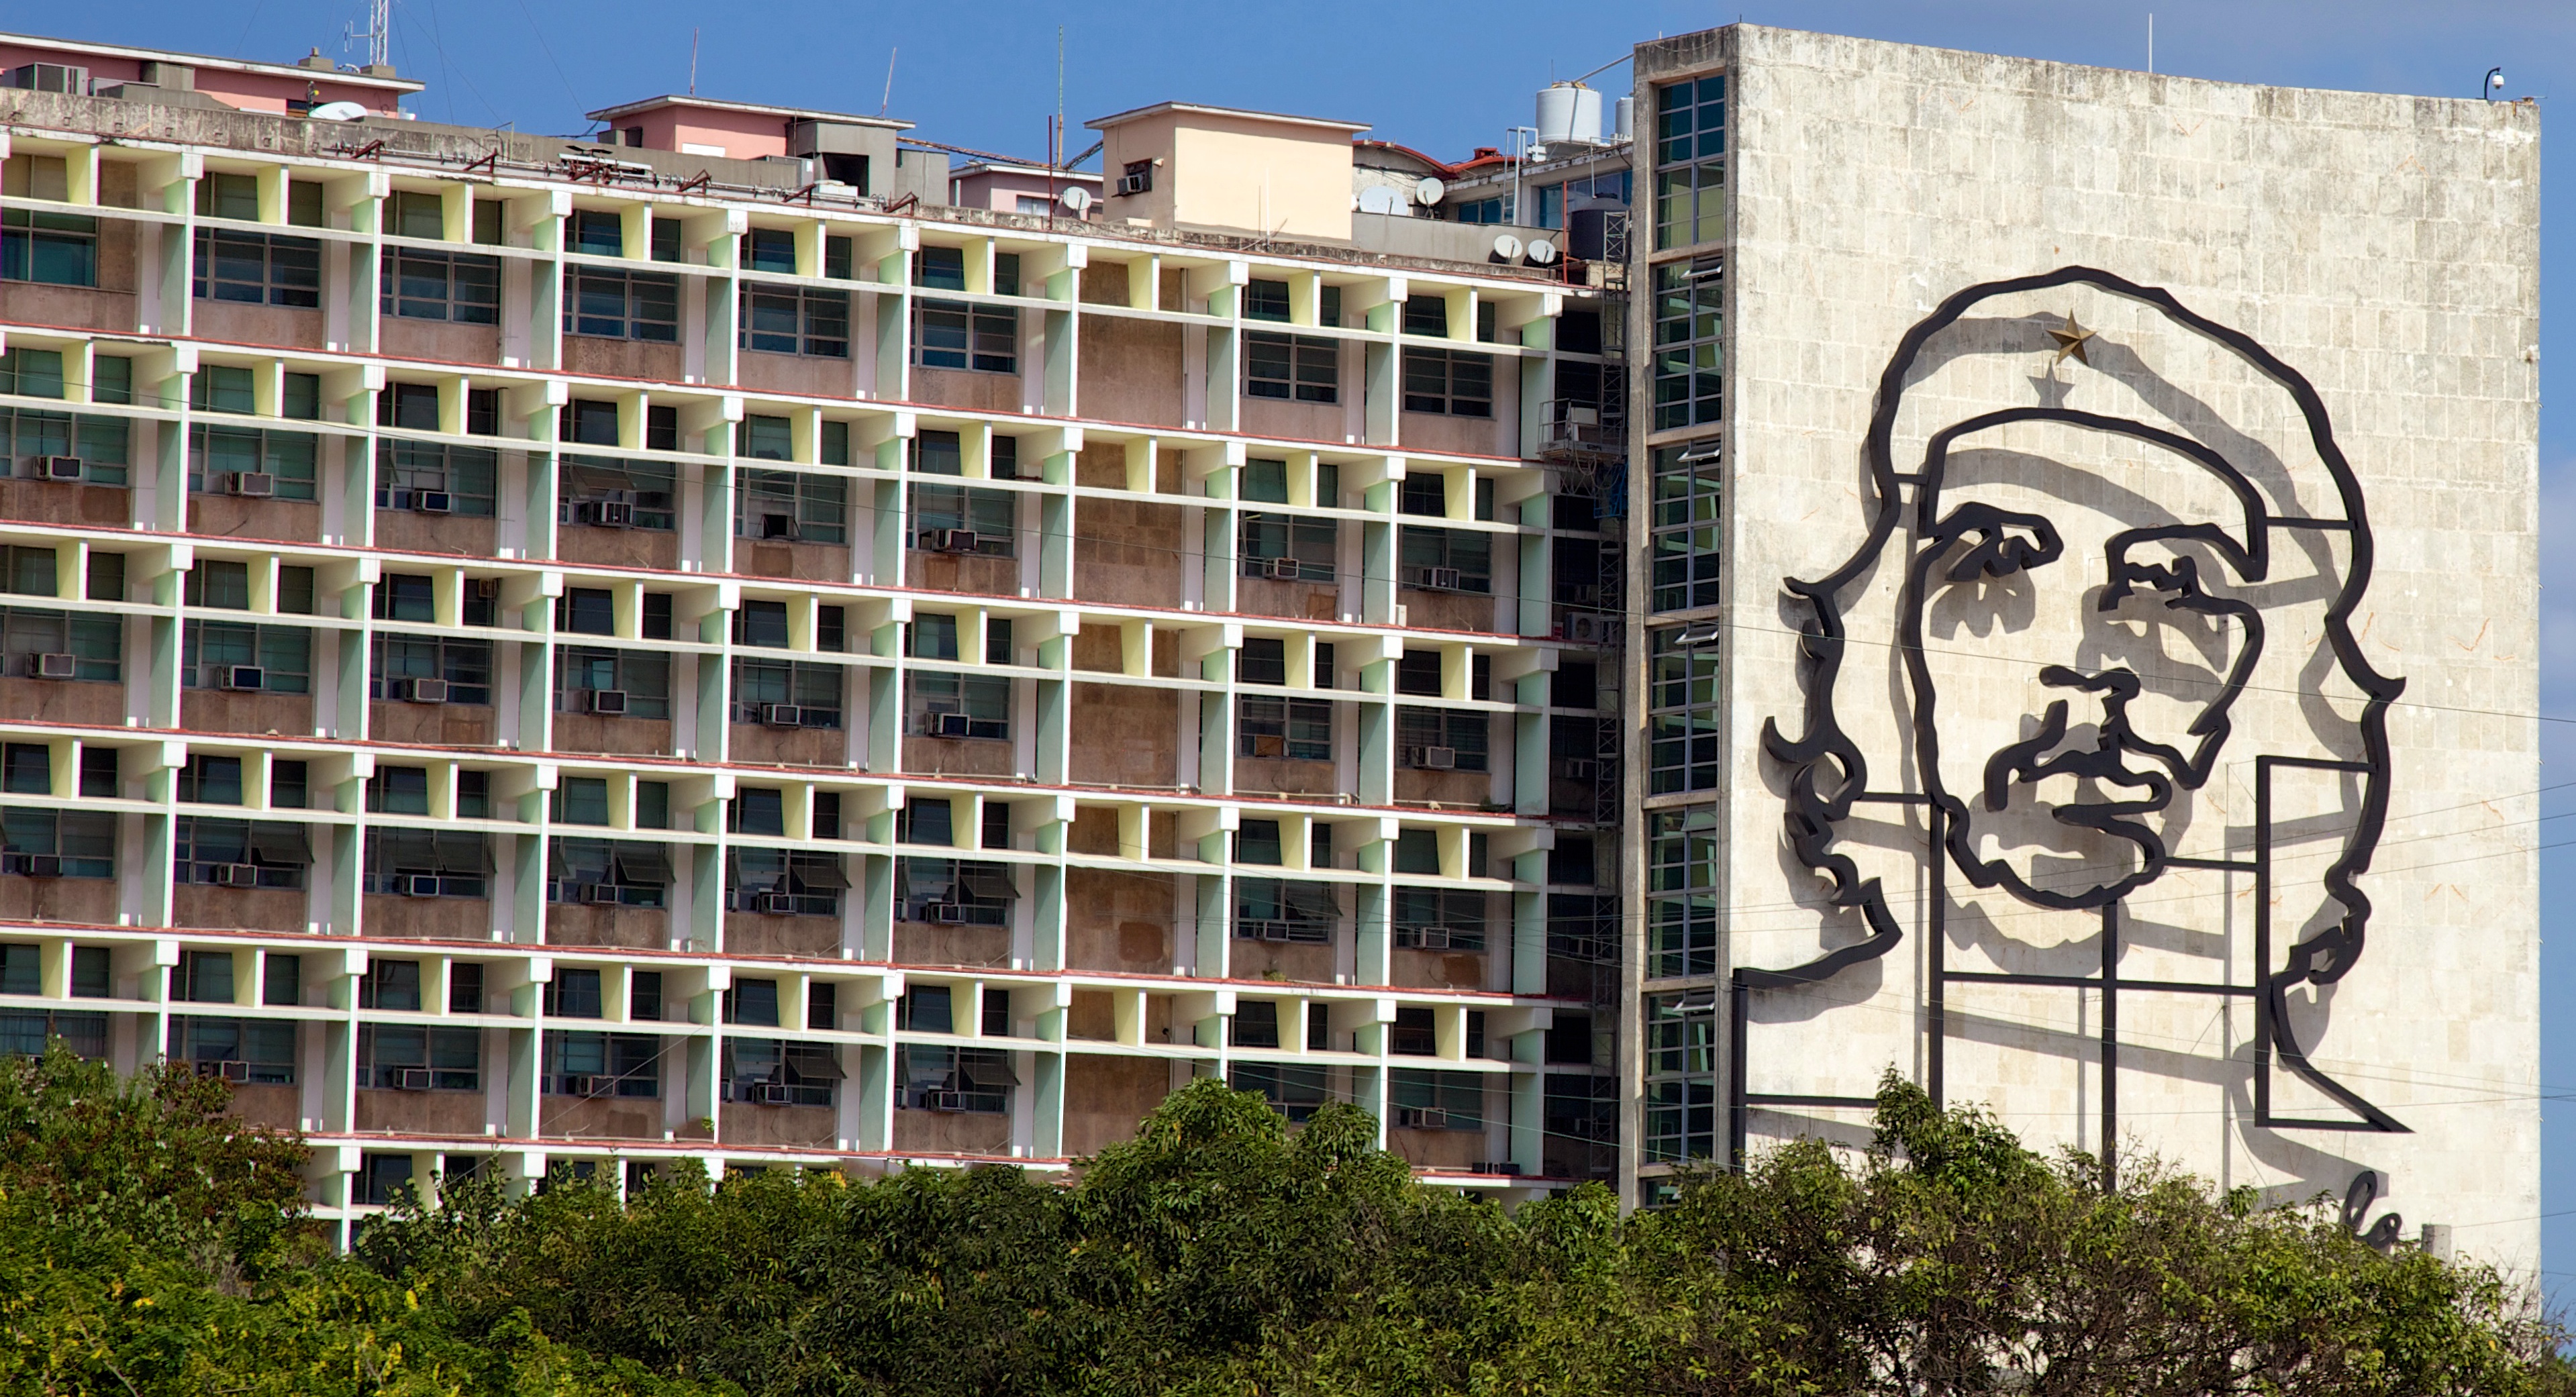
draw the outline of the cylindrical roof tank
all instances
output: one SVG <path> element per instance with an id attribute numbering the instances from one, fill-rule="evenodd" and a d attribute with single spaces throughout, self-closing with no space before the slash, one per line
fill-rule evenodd
<path id="1" fill-rule="evenodd" d="M 1568 142 L 1598 143 L 1601 136 L 1601 92 L 1578 83 L 1558 82 L 1538 92 L 1536 115 L 1537 143 L 1543 146 Z"/>
<path id="2" fill-rule="evenodd" d="M 1613 140 L 1623 142 L 1633 139 L 1633 125 L 1634 97 L 1624 95 L 1616 99 L 1614 110 Z"/>

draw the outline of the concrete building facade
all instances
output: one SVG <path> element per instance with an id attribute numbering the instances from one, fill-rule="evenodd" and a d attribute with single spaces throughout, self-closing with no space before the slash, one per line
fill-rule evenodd
<path id="1" fill-rule="evenodd" d="M 1397 248 L 1350 238 L 1350 125 L 1176 106 L 1108 126 L 1145 161 L 1248 160 L 1254 179 L 1107 194 L 1091 218 L 950 206 L 946 155 L 896 144 L 902 123 L 677 97 L 604 109 L 601 135 L 573 142 L 388 119 L 340 122 L 36 86 L 0 92 L 6 166 L 0 379 L 13 467 L 0 492 L 7 575 L 0 1022 L 13 1051 L 56 1037 L 128 1068 L 164 1056 L 231 1079 L 245 1117 L 311 1134 L 321 1215 L 344 1221 L 459 1170 L 627 1178 L 685 1156 L 722 1168 L 934 1166 L 997 1159 L 1057 1170 L 1115 1140 L 1192 1075 L 1223 1074 L 1300 1118 L 1327 1099 L 1358 1101 L 1428 1178 L 1520 1193 L 1616 1174 L 1613 977 L 1599 971 L 1615 838 L 1588 775 L 1556 781 L 1550 733 L 1571 718 L 1591 763 L 1601 716 L 1598 627 L 1564 640 L 1557 570 L 1599 576 L 1600 523 L 1534 449 L 1562 320 L 1599 314 L 1557 271 L 1451 256 L 1475 236 L 1427 221 Z"/>
<path id="2" fill-rule="evenodd" d="M 1631 384 L 1632 500 L 1650 545 L 1630 556 L 1630 788 L 1640 792 L 1622 883 L 1643 916 L 1629 947 L 1637 1051 L 1623 1056 L 1639 1198 L 1669 1169 L 1799 1134 L 1865 1141 L 1868 1098 L 1887 1071 L 2116 1168 L 2125 1149 L 2282 1200 L 2331 1193 L 2373 1238 L 2434 1236 L 2522 1266 L 2537 1266 L 2537 120 L 2531 105 L 2248 87 L 1739 26 L 1638 47 L 1631 342 L 1651 346 Z"/>

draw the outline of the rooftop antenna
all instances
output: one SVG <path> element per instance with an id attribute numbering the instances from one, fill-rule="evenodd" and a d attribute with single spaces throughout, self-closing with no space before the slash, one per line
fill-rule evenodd
<path id="1" fill-rule="evenodd" d="M 373 67 L 389 66 L 390 8 L 391 0 L 369 0 L 367 21 L 370 28 L 362 32 L 350 26 L 344 28 L 344 50 L 361 38 L 367 41 L 367 64 Z"/>
<path id="2" fill-rule="evenodd" d="M 2154 15 L 2150 11 L 2147 15 L 2147 55 L 2146 70 L 2151 76 L 2154 72 Z"/>
<path id="3" fill-rule="evenodd" d="M 689 95 L 694 96 L 696 92 L 700 30 L 693 27 L 688 86 Z"/>
<path id="4" fill-rule="evenodd" d="M 884 116 L 890 107 L 892 81 L 894 80 L 895 64 L 899 48 L 890 47 L 888 71 L 879 116 Z"/>

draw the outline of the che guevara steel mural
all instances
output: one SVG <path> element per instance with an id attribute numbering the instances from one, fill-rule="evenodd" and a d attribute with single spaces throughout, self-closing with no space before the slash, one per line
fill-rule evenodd
<path id="1" fill-rule="evenodd" d="M 2364 953 L 2374 908 L 2359 884 L 2383 832 L 2391 775 L 2386 711 L 2405 685 L 2371 666 L 2353 624 L 2371 577 L 2374 549 L 2362 491 L 2314 386 L 2248 335 L 2192 311 L 2166 291 L 2082 266 L 1960 289 L 1910 329 L 1883 370 L 1865 443 L 1864 536 L 1843 564 L 1822 577 L 1786 579 L 1784 611 L 1798 639 L 1802 705 L 1765 725 L 1767 772 L 1784 799 L 1785 859 L 1823 880 L 1830 946 L 1799 962 L 1734 970 L 1729 1142 L 1740 1159 L 1750 1109 L 1865 1104 L 1863 1097 L 1765 1092 L 1759 1004 L 1771 995 L 1826 986 L 1896 952 L 1911 925 L 1926 935 L 1927 1085 L 1941 1095 L 1954 997 L 1981 983 L 2070 990 L 2098 1005 L 2100 1142 L 2107 1172 L 2117 1132 L 2121 1002 L 2145 995 L 2213 996 L 2254 1003 L 2253 1123 L 2261 1126 L 2396 1132 L 2407 1127 L 2314 1064 L 2293 1008 L 2349 974 Z M 2252 976 L 2123 976 L 2132 913 L 2183 868 L 2252 884 Z M 2224 430 L 2180 431 L 2170 413 L 2113 414 L 2068 407 L 2056 367 L 2071 356 L 2071 373 L 2125 374 L 2198 410 L 2279 393 L 2280 440 L 2304 435 L 2298 487 L 2275 456 Z M 2026 971 L 1956 968 L 1945 922 L 1966 895 L 2098 926 L 2084 964 Z M 1973 328 L 1986 351 L 2054 352 L 2036 401 L 1908 403 Z M 2286 778 L 2340 787 L 2337 843 L 2296 879 L 2312 906 L 2278 908 L 2275 789 Z M 2141 335 L 2183 340 L 2239 385 L 2204 402 L 2057 308 L 2071 297 L 2134 316 Z M 1963 443 L 1994 442 L 2003 431 L 2153 461 L 2187 487 L 2157 493 L 2111 487 L 2063 458 L 1962 468 Z M 1925 892 L 1898 897 L 1855 856 L 1855 819 L 1904 830 L 1919 848 Z M 2307 740 L 2266 752 L 2240 721 L 2249 697 L 2299 708 Z M 2266 594 L 2295 553 L 2304 609 L 2296 626 L 2273 625 Z M 2274 1112 L 2276 1065 L 2331 1104 L 2300 1120 Z M 2252 683 L 2267 650 L 2296 650 L 2302 694 Z M 2187 856 L 2176 843 L 2196 818 L 2230 828 L 2225 840 L 2202 833 Z M 2205 811 L 2223 771 L 2236 801 L 2230 814 Z M 1847 628 L 1863 604 L 1874 608 L 1865 636 Z M 2314 696 L 2335 675 L 2340 704 Z"/>

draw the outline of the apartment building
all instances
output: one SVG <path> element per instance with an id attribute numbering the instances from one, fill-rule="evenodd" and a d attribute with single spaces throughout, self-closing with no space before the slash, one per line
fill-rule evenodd
<path id="1" fill-rule="evenodd" d="M 576 142 L 405 119 L 401 77 L 0 36 L 0 396 L 11 466 L 0 486 L 0 1048 L 60 1040 L 129 1068 L 161 1056 L 231 1080 L 239 1113 L 311 1135 L 319 1215 L 345 1222 L 444 1175 L 634 1177 L 686 1157 L 723 1169 L 941 1167 L 994 1159 L 1065 1171 L 1194 1076 L 1222 1075 L 1300 1119 L 1327 1099 L 1360 1103 L 1426 1178 L 1516 1196 L 1617 1173 L 1617 869 L 1615 600 L 1598 590 L 1621 521 L 1601 516 L 1616 456 L 1548 429 L 1559 373 L 1605 373 L 1602 296 L 1555 265 L 1496 258 L 1483 228 L 1354 229 L 1352 123 L 1170 104 L 1097 121 L 1108 159 L 1081 199 L 1031 202 L 1032 171 L 988 161 L 960 175 L 901 121 L 675 96 L 602 109 L 598 136 Z"/>

